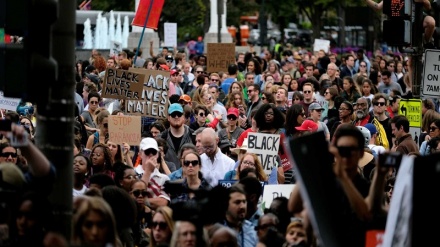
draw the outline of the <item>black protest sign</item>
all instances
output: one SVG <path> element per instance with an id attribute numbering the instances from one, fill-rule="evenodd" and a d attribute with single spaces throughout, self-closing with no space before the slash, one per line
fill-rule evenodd
<path id="1" fill-rule="evenodd" d="M 248 148 L 247 153 L 253 153 L 257 155 L 263 167 L 263 169 L 268 176 L 271 173 L 272 169 L 277 169 L 277 165 L 278 150 L 280 146 L 280 135 L 278 134 L 251 133 L 248 134 Z"/>
<path id="2" fill-rule="evenodd" d="M 229 64 L 234 63 L 235 65 L 235 44 L 231 43 L 208 43 L 207 46 L 208 50 L 207 51 L 207 72 L 214 72 L 227 71 Z"/>
<path id="3" fill-rule="evenodd" d="M 166 71 L 150 70 L 138 68 L 130 68 L 129 70 L 137 73 L 145 75 L 145 80 L 144 80 L 142 93 L 140 99 L 137 100 L 129 99 L 126 100 L 126 105 L 125 109 L 127 114 L 134 115 L 139 115 L 146 116 L 154 118 L 163 119 L 167 118 L 168 114 L 169 98 L 168 94 L 169 86 L 170 72 Z"/>
<path id="4" fill-rule="evenodd" d="M 146 77 L 142 74 L 136 73 L 131 71 L 113 68 L 107 68 L 104 79 L 104 83 L 101 96 L 104 98 L 129 99 L 133 99 L 137 100 L 141 98 L 143 87 L 143 83 Z"/>

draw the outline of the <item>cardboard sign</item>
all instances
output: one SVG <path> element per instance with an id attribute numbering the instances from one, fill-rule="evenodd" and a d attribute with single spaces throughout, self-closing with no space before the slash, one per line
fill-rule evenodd
<path id="1" fill-rule="evenodd" d="M 130 145 L 138 146 L 141 140 L 141 116 L 113 115 L 109 115 L 108 120 L 109 140 L 118 144 L 122 144 L 124 142 Z"/>
<path id="2" fill-rule="evenodd" d="M 101 96 L 104 98 L 129 99 L 133 99 L 137 100 L 141 97 L 145 75 L 126 70 L 118 69 L 109 67 L 106 70 L 102 92 Z"/>
<path id="3" fill-rule="evenodd" d="M 408 120 L 410 124 L 410 127 L 419 127 L 419 129 L 422 125 L 422 100 L 420 99 L 401 99 L 399 105 L 399 113 L 400 115 L 404 115 Z"/>
<path id="4" fill-rule="evenodd" d="M 326 53 L 328 53 L 330 46 L 330 41 L 328 40 L 320 39 L 316 39 L 314 40 L 313 51 L 325 50 L 323 51 Z"/>
<path id="5" fill-rule="evenodd" d="M 177 46 L 177 23 L 164 23 L 164 46 L 175 47 Z"/>
<path id="6" fill-rule="evenodd" d="M 163 6 L 165 0 L 140 0 L 139 4 L 137 8 L 135 16 L 132 22 L 132 25 L 142 27 L 151 28 L 156 30 L 158 25 Z M 146 19 L 148 19 L 147 21 L 146 23 Z"/>
<path id="7" fill-rule="evenodd" d="M 122 50 L 122 43 L 112 40 L 110 42 L 110 50 L 109 57 L 114 57 L 118 56 L 118 55 Z"/>
<path id="8" fill-rule="evenodd" d="M 248 148 L 247 153 L 253 153 L 257 155 L 262 165 L 266 175 L 270 175 L 272 170 L 273 169 L 277 169 L 277 159 L 280 143 L 280 138 L 281 138 L 279 134 L 250 133 L 248 135 Z"/>
<path id="9" fill-rule="evenodd" d="M 274 198 L 279 197 L 286 197 L 288 200 L 290 197 L 290 195 L 295 185 L 296 184 L 279 184 L 275 185 L 265 185 L 264 188 L 262 201 L 263 205 L 262 206 L 264 211 L 264 208 L 269 208 Z"/>
<path id="10" fill-rule="evenodd" d="M 4 95 L 3 91 L 0 91 L 0 109 L 4 109 L 12 111 L 16 111 L 19 104 L 21 100 L 20 98 L 14 98 L 4 97 Z"/>
<path id="11" fill-rule="evenodd" d="M 208 43 L 207 46 L 208 49 L 207 54 L 207 72 L 214 72 L 218 73 L 218 72 L 222 71 L 226 72 L 229 64 L 234 63 L 235 65 L 235 44 L 231 43 Z"/>
<path id="12" fill-rule="evenodd" d="M 163 119 L 167 118 L 168 114 L 169 99 L 168 94 L 169 86 L 170 72 L 166 71 L 150 70 L 139 68 L 129 68 L 129 70 L 137 73 L 141 73 L 145 75 L 145 79 L 143 84 L 143 88 L 141 96 L 139 100 L 127 99 L 126 102 L 126 113 L 130 115 L 139 115 L 146 116 L 154 118 Z"/>

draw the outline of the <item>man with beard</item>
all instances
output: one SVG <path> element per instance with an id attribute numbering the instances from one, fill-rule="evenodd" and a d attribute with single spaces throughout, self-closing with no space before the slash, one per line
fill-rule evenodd
<path id="1" fill-rule="evenodd" d="M 368 123 L 371 123 L 375 125 L 378 133 L 377 132 L 376 144 L 385 147 L 385 149 L 389 150 L 390 146 L 387 138 L 386 133 L 382 125 L 374 115 L 374 114 L 369 112 L 369 103 L 366 98 L 359 98 L 356 103 L 355 107 L 354 108 L 356 116 L 356 119 L 352 122 L 356 126 L 364 126 Z"/>
<path id="2" fill-rule="evenodd" d="M 254 229 L 254 227 L 250 221 L 246 220 L 247 202 L 246 198 L 246 194 L 242 184 L 234 184 L 229 190 L 228 206 L 226 212 L 224 224 L 237 232 L 237 241 L 239 247 L 253 247 L 257 245 L 258 241 L 256 232 Z"/>
<path id="3" fill-rule="evenodd" d="M 165 160 L 172 162 L 176 165 L 176 169 L 180 169 L 181 163 L 177 156 L 178 150 L 180 150 L 181 146 L 186 143 L 194 143 L 192 133 L 194 131 L 184 124 L 185 122 L 184 112 L 182 106 L 178 103 L 174 103 L 169 106 L 168 112 L 168 120 L 171 126 L 160 135 L 162 139 L 166 140 L 168 147 L 169 147 L 165 156 Z"/>

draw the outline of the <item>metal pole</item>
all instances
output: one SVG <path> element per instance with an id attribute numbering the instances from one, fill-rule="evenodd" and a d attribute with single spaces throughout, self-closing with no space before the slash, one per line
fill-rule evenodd
<path id="1" fill-rule="evenodd" d="M 217 35 L 218 43 L 221 43 L 221 34 L 222 22 L 221 18 L 223 11 L 223 0 L 217 0 L 217 14 L 218 30 Z"/>
<path id="2" fill-rule="evenodd" d="M 422 27 L 423 20 L 422 7 L 422 3 L 417 3 L 413 2 L 412 15 L 413 20 L 412 21 L 412 46 L 415 51 L 412 56 L 412 92 L 414 98 L 420 98 L 422 74 L 423 68 L 422 60 L 423 50 L 423 45 L 422 41 L 420 37 L 423 32 Z"/>
<path id="3" fill-rule="evenodd" d="M 153 3 L 153 1 L 150 1 L 150 3 L 146 17 L 144 23 L 142 31 L 138 45 L 134 58 L 133 64 L 133 68 L 135 66 L 138 55 L 143 38 L 146 26 L 148 22 L 148 21 L 151 11 Z"/>

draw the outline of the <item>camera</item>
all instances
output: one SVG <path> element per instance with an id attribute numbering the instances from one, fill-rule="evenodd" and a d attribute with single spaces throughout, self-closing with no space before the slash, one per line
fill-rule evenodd
<path id="1" fill-rule="evenodd" d="M 402 159 L 402 154 L 399 152 L 390 152 L 388 153 L 380 153 L 379 156 L 379 165 L 383 167 L 399 167 Z"/>

